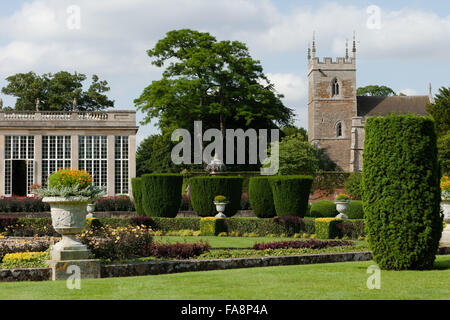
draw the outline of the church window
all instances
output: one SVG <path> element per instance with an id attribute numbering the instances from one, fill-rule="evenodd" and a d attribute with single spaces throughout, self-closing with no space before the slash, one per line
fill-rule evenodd
<path id="1" fill-rule="evenodd" d="M 341 137 L 342 135 L 342 123 L 339 122 L 336 127 L 336 133 L 337 137 Z"/>
<path id="2" fill-rule="evenodd" d="M 336 96 L 339 95 L 339 84 L 337 79 L 335 77 L 332 82 L 332 96 Z"/>

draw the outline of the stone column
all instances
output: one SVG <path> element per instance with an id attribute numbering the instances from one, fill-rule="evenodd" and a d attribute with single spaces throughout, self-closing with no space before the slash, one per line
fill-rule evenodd
<path id="1" fill-rule="evenodd" d="M 0 135 L 0 196 L 4 196 L 5 194 L 5 147 L 5 137 L 4 135 Z"/>
<path id="2" fill-rule="evenodd" d="M 37 184 L 42 184 L 42 148 L 42 135 L 39 134 L 34 136 L 34 154 L 35 168 L 34 183 Z"/>
<path id="3" fill-rule="evenodd" d="M 129 157 L 128 161 L 129 161 L 129 184 L 128 188 L 129 192 L 129 196 L 132 198 L 132 188 L 131 179 L 135 177 L 136 177 L 136 136 L 134 135 L 130 135 L 129 138 L 129 148 L 128 153 Z"/>
<path id="4" fill-rule="evenodd" d="M 108 135 L 107 138 L 107 172 L 107 195 L 110 196 L 114 196 L 115 194 L 115 136 L 113 135 Z"/>
<path id="5" fill-rule="evenodd" d="M 79 163 L 78 165 L 79 159 L 79 142 L 78 135 L 72 135 L 71 138 L 71 168 L 74 169 L 79 169 Z"/>

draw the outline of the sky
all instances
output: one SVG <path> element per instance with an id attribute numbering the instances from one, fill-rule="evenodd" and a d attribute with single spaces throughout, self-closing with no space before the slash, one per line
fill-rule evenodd
<path id="1" fill-rule="evenodd" d="M 374 84 L 390 86 L 394 91 L 412 95 L 428 94 L 428 84 L 432 84 L 434 94 L 443 86 L 449 87 L 450 59 L 450 1 L 364 1 L 234 0 L 26 0 L 7 1 L 1 0 L 0 4 L 0 88 L 6 85 L 5 78 L 16 73 L 33 71 L 39 74 L 64 70 L 89 75 L 96 74 L 103 80 L 107 80 L 111 88 L 108 96 L 115 101 L 115 109 L 135 109 L 133 102 L 152 81 L 160 79 L 163 69 L 151 65 L 151 60 L 146 53 L 170 30 L 188 28 L 212 34 L 219 40 L 239 40 L 247 45 L 253 58 L 260 60 L 266 74 L 275 85 L 276 90 L 284 95 L 283 103 L 295 111 L 295 125 L 307 128 L 307 49 L 314 31 L 318 57 L 344 57 L 346 39 L 351 39 L 355 31 L 357 43 L 357 87 Z M 151 134 L 159 132 L 153 120 L 150 124 L 140 126 L 137 136 L 138 143 Z M 6 107 L 14 105 L 14 97 L 0 95 Z M 140 122 L 145 115 L 138 111 L 137 117 Z"/>

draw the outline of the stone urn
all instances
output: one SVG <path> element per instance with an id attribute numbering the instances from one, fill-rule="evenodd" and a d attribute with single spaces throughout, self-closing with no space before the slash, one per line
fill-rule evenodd
<path id="1" fill-rule="evenodd" d="M 57 232 L 62 235 L 62 239 L 51 248 L 51 261 L 80 260 L 90 259 L 91 253 L 88 248 L 76 239 L 76 234 L 80 233 L 85 226 L 86 220 L 86 211 L 87 205 L 92 201 L 81 201 L 75 197 L 71 198 L 57 197 L 44 197 L 42 201 L 50 204 L 51 210 L 52 225 Z"/>
<path id="2" fill-rule="evenodd" d="M 444 222 L 445 220 L 448 224 L 450 221 L 450 199 L 446 199 L 442 198 L 441 203 L 441 208 L 443 212 L 444 216 Z"/>
<path id="3" fill-rule="evenodd" d="M 336 210 L 340 213 L 335 217 L 337 218 L 344 219 L 348 219 L 348 217 L 345 213 L 347 210 L 349 202 L 349 200 L 336 200 L 335 202 L 336 206 Z"/>
<path id="4" fill-rule="evenodd" d="M 95 207 L 95 203 L 89 203 L 87 206 L 86 210 L 87 214 L 86 217 L 89 218 L 94 218 Z"/>
<path id="5" fill-rule="evenodd" d="M 219 217 L 226 218 L 226 215 L 224 213 L 226 206 L 229 202 L 227 201 L 217 202 L 219 201 L 214 201 L 215 206 L 218 213 L 215 217 Z"/>

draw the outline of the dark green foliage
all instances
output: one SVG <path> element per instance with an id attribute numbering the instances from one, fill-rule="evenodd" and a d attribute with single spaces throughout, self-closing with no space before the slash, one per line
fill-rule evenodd
<path id="1" fill-rule="evenodd" d="M 318 218 L 321 217 L 334 217 L 339 214 L 338 213 L 336 209 L 336 206 L 334 202 L 327 200 L 320 200 L 314 203 L 313 203 L 311 207 L 309 216 Z"/>
<path id="2" fill-rule="evenodd" d="M 273 193 L 275 209 L 278 216 L 295 216 L 304 217 L 307 212 L 309 196 L 313 179 L 311 176 L 292 175 L 290 176 L 281 176 L 271 177 L 269 180 L 271 188 Z"/>
<path id="3" fill-rule="evenodd" d="M 350 195 L 352 199 L 359 200 L 361 199 L 361 187 L 360 189 L 362 176 L 360 172 L 352 172 L 345 183 L 345 189 L 346 193 Z"/>
<path id="4" fill-rule="evenodd" d="M 240 206 L 242 183 L 242 177 L 224 176 L 202 176 L 200 177 L 195 177 L 190 179 L 190 190 L 192 207 L 199 216 L 213 216 L 217 214 L 215 206 L 213 202 L 215 196 L 220 195 L 226 196 L 229 202 L 226 206 L 224 214 L 228 217 L 235 215 Z"/>
<path id="5" fill-rule="evenodd" d="M 204 236 L 216 236 L 221 233 L 223 232 L 227 232 L 227 226 L 226 228 L 225 218 L 208 217 L 200 219 L 200 227 L 201 235 Z"/>
<path id="6" fill-rule="evenodd" d="M 433 266 L 443 226 L 440 214 L 440 189 L 439 182 L 440 176 L 437 158 L 436 136 L 433 122 L 430 118 L 413 115 L 389 115 L 391 116 L 368 118 L 365 128 L 365 135 L 362 186 L 363 207 L 369 244 L 375 261 L 382 269 L 427 269 Z"/>
<path id="7" fill-rule="evenodd" d="M 435 121 L 436 130 L 437 134 L 441 137 L 443 135 L 447 134 L 450 130 L 450 87 L 446 88 L 447 87 L 441 87 L 438 94 L 436 94 L 433 104 L 427 104 L 427 112 L 432 116 Z"/>
<path id="8" fill-rule="evenodd" d="M 341 230 L 336 226 L 340 223 L 341 219 L 329 218 L 317 218 L 315 221 L 315 232 L 317 238 L 320 239 L 328 239 L 341 238 L 342 234 Z"/>
<path id="9" fill-rule="evenodd" d="M 332 239 L 346 237 L 353 239 L 357 239 L 361 237 L 365 237 L 365 231 L 364 220 L 353 220 L 330 218 L 317 218 L 315 221 L 315 232 L 318 239 Z"/>
<path id="10" fill-rule="evenodd" d="M 337 172 L 332 171 L 330 172 L 321 172 L 315 176 L 312 188 L 313 191 L 320 190 L 324 190 L 328 194 L 333 194 L 335 189 L 344 187 L 345 182 L 350 175 L 350 173 L 337 171 Z"/>
<path id="11" fill-rule="evenodd" d="M 442 176 L 450 176 L 450 130 L 445 134 L 438 138 L 438 155 L 441 168 Z"/>
<path id="12" fill-rule="evenodd" d="M 249 197 L 250 205 L 253 211 L 257 217 L 264 218 L 268 218 L 272 217 L 276 215 L 274 204 L 272 191 L 267 177 L 251 177 L 249 184 Z"/>
<path id="13" fill-rule="evenodd" d="M 390 88 L 386 86 L 372 85 L 367 85 L 369 86 L 361 87 L 357 88 L 357 95 L 360 96 L 396 96 L 396 93 Z"/>
<path id="14" fill-rule="evenodd" d="M 131 180 L 132 186 L 132 191 L 136 213 L 140 216 L 146 215 L 145 214 L 145 213 L 142 206 L 142 179 L 140 178 L 134 178 Z"/>
<path id="15" fill-rule="evenodd" d="M 351 200 L 348 205 L 347 210 L 345 213 L 349 218 L 350 219 L 363 219 L 364 217 L 363 208 L 363 204 L 361 200 Z"/>
<path id="16" fill-rule="evenodd" d="M 87 90 L 83 90 L 86 75 L 75 72 L 74 74 L 65 71 L 61 71 L 54 74 L 48 73 L 41 76 L 37 75 L 33 72 L 15 74 L 6 78 L 8 85 L 2 88 L 2 93 L 16 97 L 15 110 L 36 110 L 36 99 L 39 98 L 39 110 L 70 111 L 73 109 L 73 101 L 77 98 L 77 109 L 80 111 L 97 111 L 112 107 L 114 106 L 114 101 L 108 99 L 108 97 L 104 94 L 110 90 L 106 81 L 100 81 L 97 75 L 93 75 L 91 84 Z"/>
<path id="17" fill-rule="evenodd" d="M 158 218 L 154 217 L 154 225 L 151 227 L 155 230 L 160 230 L 165 232 L 169 231 L 188 230 L 192 230 L 196 231 L 200 230 L 200 218 L 195 217 L 195 218 L 186 217 L 174 218 Z"/>
<path id="18" fill-rule="evenodd" d="M 48 203 L 42 202 L 42 198 L 26 197 L 15 197 L 13 198 L 4 198 L 0 199 L 0 212 L 43 212 L 50 211 L 50 207 Z"/>
<path id="19" fill-rule="evenodd" d="M 106 212 L 125 211 L 132 212 L 136 210 L 133 203 L 129 197 L 125 195 L 120 195 L 118 196 L 110 196 L 102 198 L 96 201 L 95 206 L 95 212 Z"/>
<path id="20" fill-rule="evenodd" d="M 142 176 L 142 206 L 146 215 L 154 217 L 175 217 L 177 214 L 180 207 L 181 199 L 182 176 L 178 174 L 147 174 Z"/>

